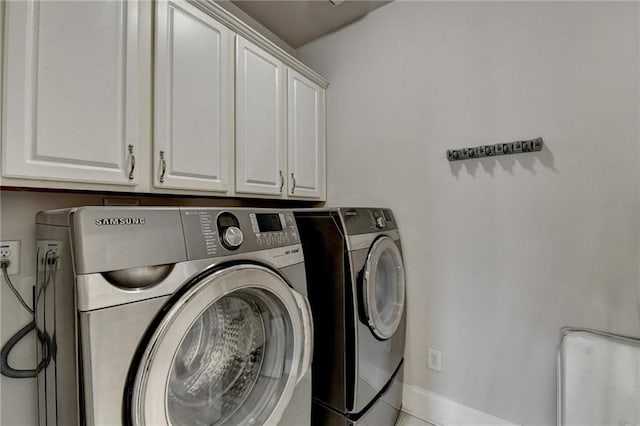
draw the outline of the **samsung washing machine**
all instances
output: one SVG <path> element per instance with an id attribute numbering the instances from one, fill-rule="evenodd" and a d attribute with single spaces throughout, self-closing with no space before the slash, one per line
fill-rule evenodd
<path id="1" fill-rule="evenodd" d="M 303 255 L 293 213 L 281 210 L 194 208 L 143 208 L 87 207 L 38 213 L 36 218 L 39 256 L 36 318 L 38 330 L 49 344 L 38 346 L 38 355 L 51 361 L 37 378 L 40 425 L 304 425 L 310 423 L 311 385 L 309 368 L 311 361 L 312 325 L 307 293 Z"/>
<path id="2" fill-rule="evenodd" d="M 312 425 L 362 425 L 381 426 L 394 424 L 400 412 L 402 399 L 403 359 L 405 340 L 405 279 L 399 232 L 391 210 L 376 208 L 336 208 L 338 209 L 295 211 L 296 218 L 301 237 L 306 262 L 310 301 L 315 325 L 314 360 L 312 368 L 313 396 Z"/>

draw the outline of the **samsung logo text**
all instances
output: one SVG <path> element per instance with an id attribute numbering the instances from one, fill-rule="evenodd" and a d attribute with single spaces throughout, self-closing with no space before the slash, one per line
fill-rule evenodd
<path id="1" fill-rule="evenodd" d="M 145 225 L 145 218 L 140 217 L 126 218 L 120 217 L 122 218 L 99 218 L 95 220 L 95 225 L 99 226 L 112 225 Z"/>

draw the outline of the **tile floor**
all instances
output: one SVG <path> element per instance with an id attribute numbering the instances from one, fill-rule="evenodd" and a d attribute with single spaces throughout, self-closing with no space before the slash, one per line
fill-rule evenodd
<path id="1" fill-rule="evenodd" d="M 396 424 L 396 426 L 433 426 L 433 425 L 415 417 L 403 412 L 400 416 Z"/>

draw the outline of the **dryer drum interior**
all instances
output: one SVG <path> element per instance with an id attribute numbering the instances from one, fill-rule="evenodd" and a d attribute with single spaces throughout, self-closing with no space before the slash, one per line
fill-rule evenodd
<path id="1" fill-rule="evenodd" d="M 133 424 L 154 424 L 165 419 L 172 425 L 233 425 L 242 423 L 265 424 L 272 416 L 282 398 L 287 398 L 295 385 L 299 364 L 301 321 L 298 317 L 298 307 L 289 287 L 279 276 L 262 268 L 239 266 L 220 271 L 197 285 L 178 299 L 166 314 L 151 337 L 136 373 L 132 407 Z"/>
<path id="2" fill-rule="evenodd" d="M 238 412 L 257 385 L 265 385 L 259 380 L 265 377 L 263 366 L 266 353 L 285 353 L 287 344 L 286 329 L 291 325 L 281 317 L 275 317 L 259 300 L 252 300 L 251 296 L 238 294 L 224 297 L 210 306 L 194 324 L 185 336 L 176 353 L 168 381 L 167 409 L 172 424 L 222 424 Z M 282 377 L 284 357 L 271 357 L 281 362 L 267 366 L 272 385 L 277 385 L 276 379 Z"/>

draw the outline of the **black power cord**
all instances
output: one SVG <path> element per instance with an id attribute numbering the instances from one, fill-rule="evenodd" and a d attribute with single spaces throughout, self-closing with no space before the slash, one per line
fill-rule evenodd
<path id="1" fill-rule="evenodd" d="M 28 306 L 28 305 L 16 289 L 12 283 L 8 274 L 7 270 L 10 265 L 10 261 L 6 260 L 0 260 L 0 268 L 2 268 L 3 275 L 6 282 L 11 290 L 23 307 L 26 310 L 34 316 L 34 310 Z"/>
<path id="2" fill-rule="evenodd" d="M 11 337 L 5 344 L 0 351 L 0 373 L 6 377 L 23 379 L 36 377 L 40 371 L 48 366 L 52 356 L 52 342 L 48 335 L 37 328 L 34 309 L 30 308 L 16 289 L 10 279 L 7 269 L 11 263 L 7 260 L 1 260 L 0 265 L 6 282 L 22 306 L 26 310 L 31 314 L 32 320 Z M 10 366 L 8 360 L 10 354 L 19 341 L 35 329 L 39 341 L 42 346 L 43 352 L 43 357 L 35 369 L 16 369 Z M 55 281 L 55 272 L 58 259 L 54 252 L 48 251 L 44 258 L 44 282 L 39 291 L 38 296 L 34 298 L 34 303 L 38 299 L 40 294 L 51 280 Z M 51 271 L 47 274 L 47 266 L 52 266 Z"/>
<path id="3" fill-rule="evenodd" d="M 1 374 L 7 377 L 14 378 L 35 378 L 41 370 L 47 367 L 51 359 L 51 352 L 50 354 L 51 343 L 50 338 L 44 333 L 37 329 L 35 322 L 32 321 L 22 328 L 7 341 L 0 352 L 0 360 Z M 9 365 L 8 360 L 9 355 L 17 343 L 25 337 L 31 330 L 36 330 L 38 339 L 43 348 L 43 358 L 35 369 L 15 369 Z"/>

